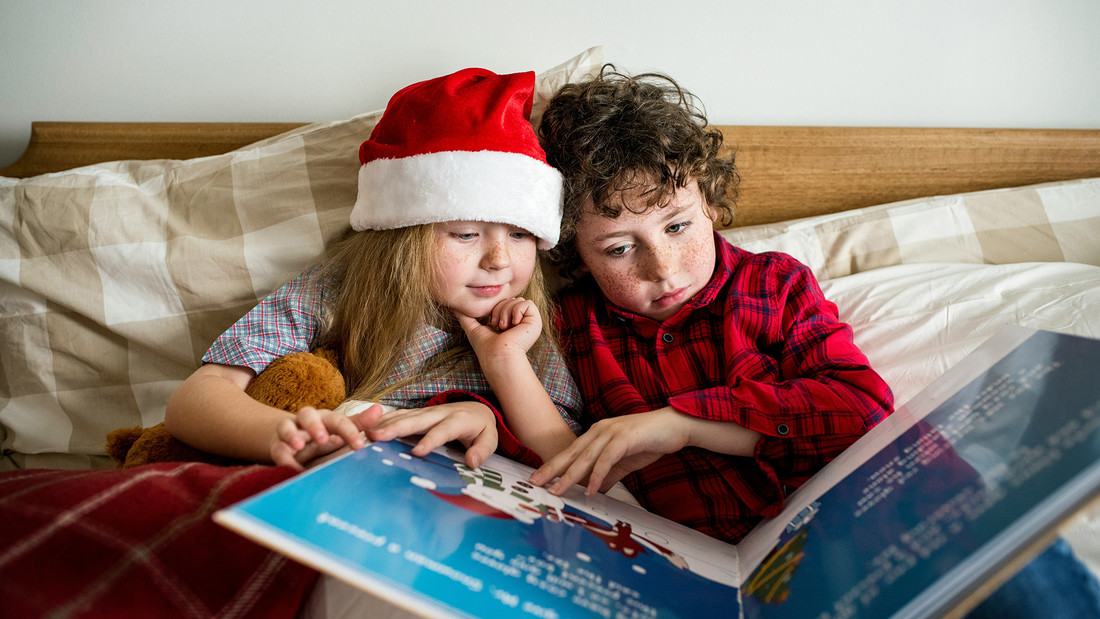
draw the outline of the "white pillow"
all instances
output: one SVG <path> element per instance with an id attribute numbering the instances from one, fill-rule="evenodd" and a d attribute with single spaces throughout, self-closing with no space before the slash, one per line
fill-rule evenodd
<path id="1" fill-rule="evenodd" d="M 1023 262 L 1078 262 L 1100 266 L 1100 177 L 910 200 L 791 221 L 721 231 L 729 241 L 752 252 L 783 251 L 809 266 L 820 281 L 885 266 L 929 262 L 1004 264 Z"/>

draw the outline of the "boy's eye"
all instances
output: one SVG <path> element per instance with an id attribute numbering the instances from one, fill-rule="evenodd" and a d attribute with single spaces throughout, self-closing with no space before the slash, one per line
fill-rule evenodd
<path id="1" fill-rule="evenodd" d="M 621 245 L 608 250 L 606 251 L 607 255 L 612 256 L 621 256 L 628 252 L 630 248 L 630 245 Z"/>
<path id="2" fill-rule="evenodd" d="M 677 233 L 682 231 L 691 225 L 691 221 L 686 221 L 673 224 L 667 227 L 666 230 L 669 233 Z"/>
<path id="3" fill-rule="evenodd" d="M 518 230 L 511 233 L 512 238 L 521 240 L 531 238 L 533 237 L 533 234 L 522 230 Z"/>

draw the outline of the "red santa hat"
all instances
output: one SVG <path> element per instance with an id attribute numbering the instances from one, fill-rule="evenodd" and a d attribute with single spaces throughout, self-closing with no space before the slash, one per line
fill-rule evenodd
<path id="1" fill-rule="evenodd" d="M 473 68 L 408 86 L 394 95 L 370 136 L 361 146 L 357 199 L 350 217 L 354 230 L 389 229 L 436 222 L 468 220 L 512 224 L 536 235 L 540 249 L 552 248 L 558 241 L 562 208 L 562 175 L 548 164 L 529 120 L 533 100 L 534 72 L 498 75 L 483 69 Z"/>

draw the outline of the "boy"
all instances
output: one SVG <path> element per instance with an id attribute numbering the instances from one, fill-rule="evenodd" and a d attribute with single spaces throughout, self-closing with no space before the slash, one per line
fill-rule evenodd
<path id="1" fill-rule="evenodd" d="M 564 173 L 566 190 L 561 238 L 550 258 L 573 283 L 561 294 L 559 322 L 562 345 L 587 405 L 582 424 L 591 429 L 532 475 L 532 483 L 542 485 L 560 477 L 549 489 L 557 493 L 586 478 L 590 494 L 621 479 L 645 508 L 715 537 L 735 543 L 763 517 L 777 514 L 786 495 L 892 411 L 892 393 L 854 344 L 849 326 L 839 322 L 835 305 L 825 300 L 809 269 L 782 253 L 751 254 L 733 247 L 712 229 L 715 219 L 728 224 L 733 214 L 726 193 L 737 180 L 732 158 L 720 157 L 721 133 L 711 130 L 689 95 L 667 77 L 651 75 L 632 77 L 607 72 L 590 82 L 566 86 L 549 104 L 539 128 L 548 161 Z"/>
<path id="2" fill-rule="evenodd" d="M 604 490 L 620 478 L 645 508 L 721 539 L 736 543 L 762 518 L 779 513 L 785 496 L 893 410 L 891 390 L 872 369 L 807 268 L 782 253 L 751 254 L 733 247 L 711 229 L 713 220 L 729 224 L 733 213 L 727 197 L 737 180 L 732 158 L 718 157 L 722 134 L 706 130 L 706 119 L 675 81 L 660 75 L 627 76 L 607 71 L 590 82 L 565 86 L 549 103 L 539 129 L 548 161 L 564 173 L 566 191 L 561 236 L 550 258 L 572 282 L 559 299 L 561 342 L 587 406 L 581 423 L 590 429 L 534 473 L 531 482 L 557 493 L 586 478 L 588 493 Z M 1100 617 L 1100 584 L 1060 539 L 970 612 L 967 619 L 1046 616 Z"/>

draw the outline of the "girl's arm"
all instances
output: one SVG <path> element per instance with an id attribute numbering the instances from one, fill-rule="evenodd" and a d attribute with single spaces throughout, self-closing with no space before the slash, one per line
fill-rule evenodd
<path id="1" fill-rule="evenodd" d="M 248 396 L 244 391 L 256 374 L 248 367 L 208 364 L 199 368 L 179 386 L 168 401 L 165 420 L 167 428 L 174 437 L 196 448 L 213 453 L 258 462 L 271 462 L 269 451 L 271 439 L 279 423 L 294 417 L 290 413 L 262 404 Z"/>
<path id="2" fill-rule="evenodd" d="M 549 459 L 571 444 L 576 437 L 565 421 L 536 374 L 526 353 L 541 335 L 542 321 L 535 304 L 522 298 L 514 298 L 501 302 L 493 311 L 488 325 L 482 325 L 470 317 L 456 314 L 477 355 L 483 372 L 494 392 L 511 433 L 544 460 Z"/>
<path id="3" fill-rule="evenodd" d="M 331 411 L 303 408 L 297 416 L 254 400 L 244 391 L 256 374 L 248 367 L 208 364 L 199 368 L 178 387 L 167 403 L 165 426 L 174 437 L 194 447 L 208 452 L 256 462 L 287 465 L 300 470 L 302 463 L 348 444 L 357 448 L 364 443 L 359 431 L 371 420 L 366 413 L 349 418 Z"/>

